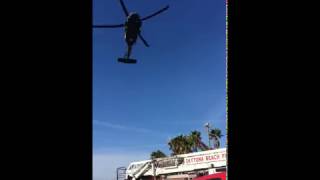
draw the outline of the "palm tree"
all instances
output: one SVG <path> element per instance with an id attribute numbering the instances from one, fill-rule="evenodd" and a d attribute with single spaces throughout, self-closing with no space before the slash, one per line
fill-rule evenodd
<path id="1" fill-rule="evenodd" d="M 224 135 L 221 134 L 221 130 L 217 128 L 215 128 L 211 130 L 209 134 L 209 138 L 214 140 L 215 144 L 214 142 L 214 149 L 216 149 L 220 147 L 220 143 L 219 139 Z"/>
<path id="2" fill-rule="evenodd" d="M 174 138 L 173 138 L 168 142 L 169 148 L 172 152 L 171 155 L 175 155 L 179 153 L 178 150 L 178 145 L 179 147 L 177 137 L 176 137 Z"/>
<path id="3" fill-rule="evenodd" d="M 158 158 L 167 157 L 162 151 L 158 150 L 157 151 L 153 151 L 150 155 L 150 158 L 153 159 Z"/>
<path id="4" fill-rule="evenodd" d="M 180 135 L 170 140 L 168 144 L 171 151 L 172 151 L 172 155 L 175 155 L 189 153 L 193 151 L 191 149 L 192 145 L 189 139 L 188 140 L 188 136 Z"/>
<path id="5" fill-rule="evenodd" d="M 170 140 L 168 144 L 171 151 L 172 151 L 171 155 L 185 154 L 188 153 L 198 151 L 198 149 L 205 150 L 207 150 L 211 147 L 207 147 L 201 140 L 201 133 L 198 131 L 194 130 L 188 135 L 180 135 Z M 214 141 L 214 149 L 216 149 L 220 147 L 220 143 L 219 139 L 223 136 L 220 129 L 216 128 L 211 130 L 209 133 L 209 138 Z"/>
<path id="6" fill-rule="evenodd" d="M 170 140 L 169 144 L 168 142 L 169 147 L 172 152 L 172 155 L 183 154 L 198 151 L 199 149 L 204 150 L 204 149 L 201 145 L 201 133 L 198 131 L 194 130 L 188 135 L 180 135 Z"/>
<path id="7" fill-rule="evenodd" d="M 200 148 L 201 134 L 200 132 L 195 130 L 196 131 L 192 131 L 188 137 L 189 140 L 191 145 L 192 151 L 194 152 L 196 151 L 197 153 L 199 146 Z"/>

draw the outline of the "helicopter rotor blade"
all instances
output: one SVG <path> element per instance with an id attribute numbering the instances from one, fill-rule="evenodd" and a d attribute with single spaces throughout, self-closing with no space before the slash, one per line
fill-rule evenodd
<path id="1" fill-rule="evenodd" d="M 146 47 L 149 47 L 149 44 L 147 42 L 140 33 L 138 35 L 139 37 L 142 41 Z"/>
<path id="2" fill-rule="evenodd" d="M 126 16 L 129 16 L 129 13 L 123 1 L 124 0 L 119 0 L 121 4 L 121 6 Z"/>
<path id="3" fill-rule="evenodd" d="M 120 24 L 116 25 L 93 25 L 93 28 L 115 28 L 124 27 L 124 24 Z"/>
<path id="4" fill-rule="evenodd" d="M 163 8 L 160 10 L 152 14 L 141 19 L 143 21 L 155 16 L 165 11 L 169 8 L 169 5 L 168 5 L 164 8 Z"/>

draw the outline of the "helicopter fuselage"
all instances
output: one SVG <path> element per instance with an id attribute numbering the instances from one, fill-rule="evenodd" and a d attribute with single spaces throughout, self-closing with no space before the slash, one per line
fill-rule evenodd
<path id="1" fill-rule="evenodd" d="M 127 18 L 126 22 L 125 23 L 125 39 L 128 45 L 128 46 L 132 46 L 136 41 L 139 33 L 140 33 L 140 29 L 142 25 L 142 22 L 139 15 L 136 13 L 130 13 L 130 14 Z"/>
<path id="2" fill-rule="evenodd" d="M 141 34 L 140 29 L 142 25 L 142 21 L 144 21 L 153 17 L 165 11 L 170 7 L 168 6 L 167 6 L 156 12 L 147 16 L 140 18 L 139 14 L 135 12 L 133 12 L 129 13 L 123 1 L 124 0 L 119 0 L 120 3 L 123 11 L 126 16 L 126 20 L 125 23 L 112 25 L 95 25 L 92 27 L 99 28 L 119 28 L 124 27 L 125 32 L 125 36 L 124 37 L 127 44 L 127 51 L 123 58 L 118 58 L 119 63 L 120 62 L 127 63 L 136 63 L 136 59 L 130 59 L 131 52 L 132 50 L 132 46 L 135 44 L 138 37 L 143 43 L 146 47 L 149 47 L 149 45 L 146 40 L 145 40 Z"/>

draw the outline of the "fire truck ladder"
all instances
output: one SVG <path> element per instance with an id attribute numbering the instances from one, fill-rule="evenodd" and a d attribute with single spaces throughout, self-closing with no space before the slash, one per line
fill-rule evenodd
<path id="1" fill-rule="evenodd" d="M 132 174 L 133 178 L 133 180 L 136 180 L 137 179 L 150 169 L 152 166 L 152 162 L 147 162 L 141 166 L 137 171 Z"/>

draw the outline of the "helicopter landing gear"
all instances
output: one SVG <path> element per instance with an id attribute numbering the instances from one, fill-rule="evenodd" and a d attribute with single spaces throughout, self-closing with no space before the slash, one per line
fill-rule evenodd
<path id="1" fill-rule="evenodd" d="M 130 46 L 128 46 L 128 50 L 124 57 L 125 58 L 118 58 L 118 62 L 126 63 L 131 64 L 136 64 L 137 60 L 128 58 L 130 57 L 132 47 Z"/>
<path id="2" fill-rule="evenodd" d="M 118 58 L 118 62 L 120 62 L 130 64 L 136 64 L 137 61 L 134 59 L 122 58 Z"/>

